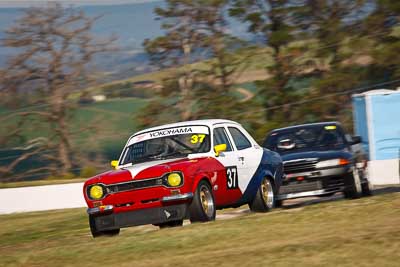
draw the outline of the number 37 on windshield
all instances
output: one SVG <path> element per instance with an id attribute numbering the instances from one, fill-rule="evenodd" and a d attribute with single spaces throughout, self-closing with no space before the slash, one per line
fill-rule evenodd
<path id="1" fill-rule="evenodd" d="M 196 135 L 192 135 L 191 138 L 190 142 L 193 144 L 202 143 L 206 135 L 204 134 L 194 134 Z"/>

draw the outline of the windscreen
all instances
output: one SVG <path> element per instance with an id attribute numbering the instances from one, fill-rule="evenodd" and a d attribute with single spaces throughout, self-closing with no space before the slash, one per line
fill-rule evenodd
<path id="1" fill-rule="evenodd" d="M 180 158 L 185 157 L 189 154 L 202 153 L 209 152 L 210 148 L 210 136 L 208 127 L 204 126 L 187 126 L 189 127 L 170 128 L 149 132 L 133 137 L 128 144 L 123 153 L 120 165 L 131 164 L 142 162 L 172 158 Z"/>
<path id="2" fill-rule="evenodd" d="M 340 129 L 337 125 L 314 125 L 312 126 L 298 127 L 291 129 L 285 129 L 281 131 L 277 131 L 270 134 L 264 143 L 264 147 L 281 153 L 299 150 L 313 150 L 341 148 L 345 145 L 343 135 Z"/>

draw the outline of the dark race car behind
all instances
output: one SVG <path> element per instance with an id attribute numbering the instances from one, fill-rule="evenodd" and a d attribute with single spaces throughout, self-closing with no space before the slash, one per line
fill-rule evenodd
<path id="1" fill-rule="evenodd" d="M 325 122 L 300 125 L 284 128 L 274 130 L 268 134 L 263 146 L 280 154 L 284 163 L 284 171 L 286 176 L 280 189 L 279 194 L 280 203 L 285 199 L 297 198 L 309 196 L 327 196 L 332 195 L 337 192 L 343 192 L 346 198 L 354 198 L 371 194 L 371 187 L 367 177 L 367 159 L 366 154 L 362 151 L 360 146 L 361 138 L 357 136 L 351 136 L 345 133 L 339 122 Z"/>

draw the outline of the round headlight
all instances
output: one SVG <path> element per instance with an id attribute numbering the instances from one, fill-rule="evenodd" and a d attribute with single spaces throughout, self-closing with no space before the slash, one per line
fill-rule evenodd
<path id="1" fill-rule="evenodd" d="M 169 174 L 167 178 L 167 182 L 169 186 L 174 187 L 181 185 L 182 181 L 182 177 L 177 173 L 173 173 Z"/>
<path id="2" fill-rule="evenodd" d="M 90 188 L 89 193 L 90 198 L 97 200 L 102 198 L 104 194 L 103 187 L 99 185 L 95 185 Z"/>

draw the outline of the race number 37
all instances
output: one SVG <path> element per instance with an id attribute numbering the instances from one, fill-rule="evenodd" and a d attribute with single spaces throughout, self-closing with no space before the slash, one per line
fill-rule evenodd
<path id="1" fill-rule="evenodd" d="M 227 185 L 227 189 L 237 189 L 238 187 L 238 178 L 237 167 L 235 166 L 229 166 L 231 167 L 226 167 Z"/>

